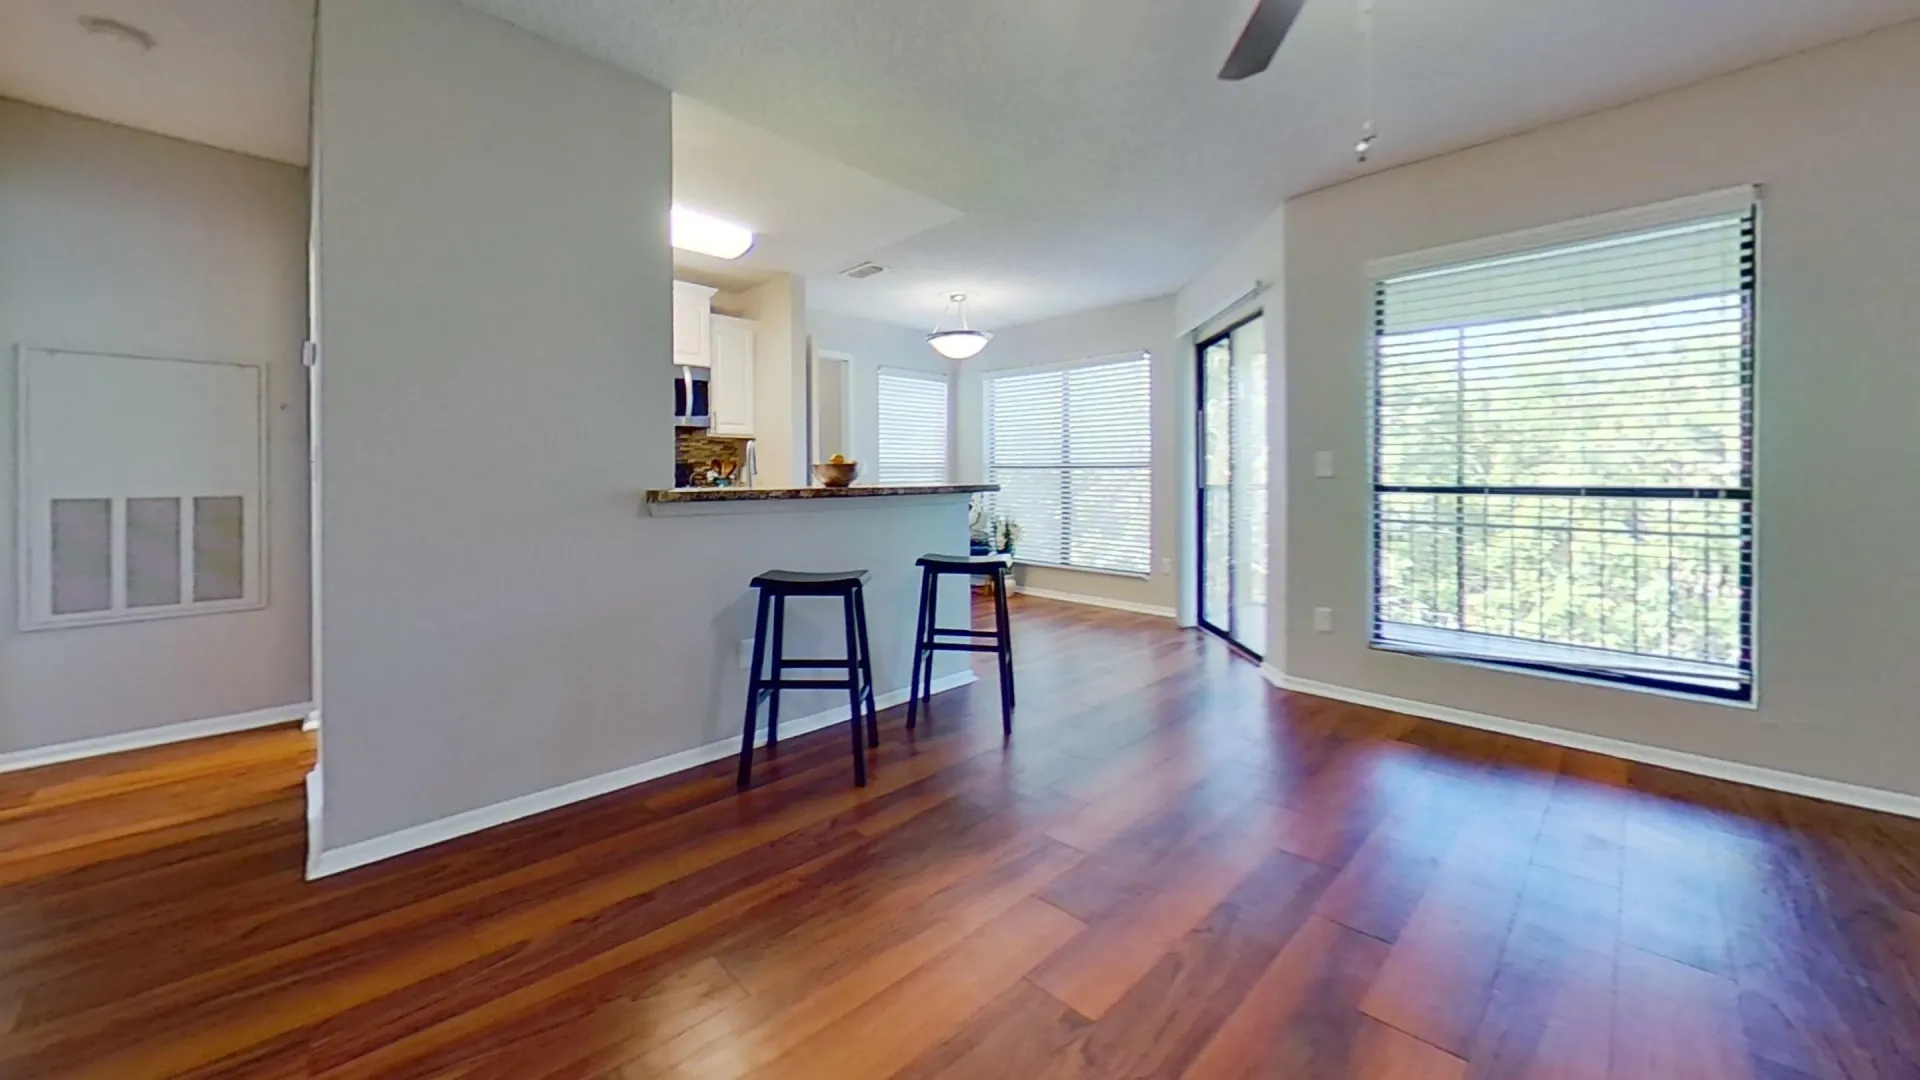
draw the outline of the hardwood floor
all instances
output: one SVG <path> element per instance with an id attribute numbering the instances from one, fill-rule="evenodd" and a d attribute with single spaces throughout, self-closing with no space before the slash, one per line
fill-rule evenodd
<path id="1" fill-rule="evenodd" d="M 1016 599 L 1021 702 L 1012 743 L 1002 744 L 992 682 L 943 696 L 916 738 L 889 712 L 869 789 L 854 790 L 837 728 L 790 741 L 738 796 L 728 761 L 317 883 L 303 883 L 305 735 L 283 728 L 0 777 L 0 1077 L 443 1077 L 463 1080 L 1187 1078 L 1854 1080 L 1920 1077 L 1920 824 L 1273 690 L 1221 645 L 1150 618 Z"/>

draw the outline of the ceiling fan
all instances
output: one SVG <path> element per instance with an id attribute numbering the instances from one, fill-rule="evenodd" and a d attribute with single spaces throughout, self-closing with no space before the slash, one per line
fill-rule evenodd
<path id="1" fill-rule="evenodd" d="M 1258 0 L 1244 29 L 1232 48 L 1217 77 L 1224 81 L 1240 81 L 1267 70 L 1307 0 Z M 1366 116 L 1355 149 L 1357 161 L 1368 162 L 1376 138 L 1373 118 L 1374 66 L 1372 39 L 1373 0 L 1359 0 L 1363 94 Z"/>
<path id="2" fill-rule="evenodd" d="M 1307 0 L 1259 0 L 1240 36 L 1230 52 L 1218 76 L 1221 80 L 1238 81 L 1260 73 L 1267 69 Z"/>

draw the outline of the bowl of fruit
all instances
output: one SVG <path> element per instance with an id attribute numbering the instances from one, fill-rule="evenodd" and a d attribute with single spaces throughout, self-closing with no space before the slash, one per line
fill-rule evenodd
<path id="1" fill-rule="evenodd" d="M 843 488 L 849 486 L 857 476 L 858 470 L 857 463 L 847 460 L 843 455 L 835 454 L 828 461 L 814 464 L 812 468 L 814 477 L 824 486 L 834 488 Z"/>

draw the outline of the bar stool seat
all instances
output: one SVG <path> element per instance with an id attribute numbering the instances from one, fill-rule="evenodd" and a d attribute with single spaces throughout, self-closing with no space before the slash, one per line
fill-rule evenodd
<path id="1" fill-rule="evenodd" d="M 1013 566 L 1010 554 L 960 555 L 929 553 L 916 560 L 922 576 L 912 675 L 909 690 L 908 730 L 916 728 L 920 703 L 924 699 L 930 716 L 933 655 L 939 651 L 990 652 L 996 654 L 999 671 L 1003 733 L 1011 735 L 1015 692 L 1010 624 L 1006 599 L 1006 576 Z M 969 625 L 963 629 L 938 626 L 937 611 L 939 578 L 950 574 L 991 576 L 993 583 L 995 629 L 978 630 Z"/>
<path id="2" fill-rule="evenodd" d="M 969 555 L 960 556 L 929 553 L 916 560 L 916 565 L 924 568 L 931 566 L 954 572 L 989 573 L 992 567 L 1007 569 L 1012 565 L 1011 555 L 1001 554 Z"/>
<path id="3" fill-rule="evenodd" d="M 863 588 L 871 576 L 867 571 L 821 572 L 769 570 L 751 580 L 759 596 L 737 784 L 743 790 L 749 785 L 760 701 L 770 699 L 766 743 L 770 751 L 777 745 L 780 692 L 790 689 L 845 689 L 848 693 L 856 786 L 866 786 L 866 753 L 862 744 L 863 712 L 867 747 L 878 747 L 879 737 Z M 841 597 L 846 642 L 844 659 L 791 659 L 784 654 L 785 607 L 788 597 Z M 787 678 L 784 672 L 788 669 L 845 672 L 845 678 Z M 771 620 L 772 637 L 769 650 L 768 631 Z"/>
<path id="4" fill-rule="evenodd" d="M 754 588 L 771 588 L 787 595 L 839 595 L 851 587 L 863 586 L 870 578 L 869 572 L 864 570 L 839 572 L 811 572 L 780 570 L 769 570 L 753 578 L 751 584 Z"/>

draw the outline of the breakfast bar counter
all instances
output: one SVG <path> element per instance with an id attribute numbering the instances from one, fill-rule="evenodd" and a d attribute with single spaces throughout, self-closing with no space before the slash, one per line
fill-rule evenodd
<path id="1" fill-rule="evenodd" d="M 699 487 L 636 491 L 633 560 L 637 568 L 672 567 L 647 576 L 659 601 L 635 606 L 643 625 L 631 638 L 644 643 L 649 662 L 661 670 L 684 674 L 650 695 L 646 709 L 677 717 L 697 717 L 699 731 L 663 751 L 677 753 L 725 742 L 729 753 L 738 749 L 753 643 L 758 634 L 756 577 L 774 569 L 812 574 L 866 574 L 862 600 L 872 653 L 872 682 L 880 709 L 905 700 L 912 673 L 922 574 L 916 560 L 932 552 L 964 557 L 970 551 L 970 499 L 998 485 L 977 483 L 904 485 L 856 484 L 845 487 Z M 800 597 L 785 614 L 782 645 L 787 656 L 844 656 L 846 629 L 842 605 L 837 600 Z M 781 732 L 795 734 L 847 718 L 848 694 L 841 689 L 799 689 L 783 692 Z M 973 681 L 970 659 L 954 652 L 939 652 L 932 668 L 935 694 Z M 951 620 L 968 611 L 968 579 L 956 575 L 939 582 L 941 608 Z"/>
<path id="2" fill-rule="evenodd" d="M 647 502 L 652 503 L 669 503 L 872 497 L 912 495 L 970 494 L 998 490 L 998 484 L 857 485 L 841 487 L 814 486 L 806 487 L 768 488 L 710 487 L 660 489 L 647 491 Z"/>
<path id="3" fill-rule="evenodd" d="M 657 489 L 645 492 L 643 510 L 651 515 L 707 511 L 736 508 L 759 508 L 763 509 L 806 508 L 851 503 L 870 505 L 892 499 L 937 496 L 967 498 L 977 493 L 998 491 L 996 484 L 856 485 L 842 487 L 813 486 L 809 487 L 759 488 L 719 487 Z"/>

